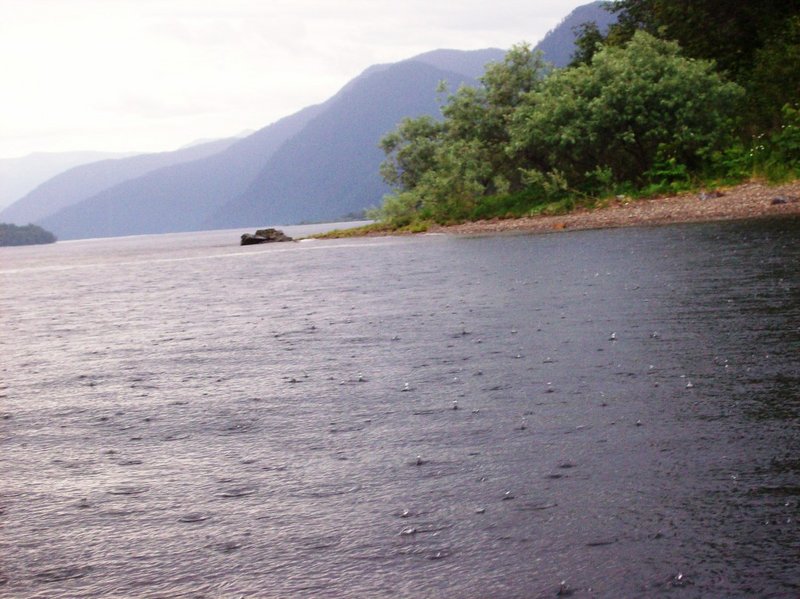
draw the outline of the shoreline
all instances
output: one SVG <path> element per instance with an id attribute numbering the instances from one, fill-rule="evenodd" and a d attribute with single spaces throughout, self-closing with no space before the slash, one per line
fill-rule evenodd
<path id="1" fill-rule="evenodd" d="M 427 233 L 462 235 L 475 235 L 509 233 L 537 233 L 639 226 L 654 226 L 670 224 L 739 220 L 777 216 L 800 216 L 800 180 L 789 183 L 772 186 L 759 182 L 751 182 L 704 192 L 689 192 L 673 196 L 665 196 L 648 199 L 616 199 L 608 206 L 591 209 L 580 209 L 561 215 L 484 220 L 451 225 L 436 225 L 429 228 Z"/>

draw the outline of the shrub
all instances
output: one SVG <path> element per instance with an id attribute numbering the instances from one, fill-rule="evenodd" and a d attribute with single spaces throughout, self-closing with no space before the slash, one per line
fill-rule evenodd
<path id="1" fill-rule="evenodd" d="M 658 39 L 644 32 L 637 32 L 625 47 L 606 47 L 595 54 L 591 63 L 554 73 L 544 84 L 541 90 L 529 94 L 525 103 L 516 111 L 512 122 L 509 152 L 524 156 L 532 146 L 546 152 L 547 170 L 560 169 L 572 188 L 581 188 L 592 181 L 586 173 L 610 171 L 615 182 L 628 180 L 646 184 L 652 176 L 662 176 L 664 164 L 693 173 L 706 163 L 714 151 L 723 148 L 732 141 L 736 123 L 736 110 L 744 92 L 738 85 L 726 81 L 716 72 L 712 62 L 683 58 L 676 44 Z"/>

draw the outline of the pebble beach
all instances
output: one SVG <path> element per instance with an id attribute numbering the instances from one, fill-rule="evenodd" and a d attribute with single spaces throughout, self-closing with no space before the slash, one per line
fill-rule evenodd
<path id="1" fill-rule="evenodd" d="M 475 235 L 511 232 L 545 232 L 683 223 L 749 219 L 766 217 L 800 215 L 800 181 L 795 181 L 787 184 L 772 186 L 759 182 L 750 182 L 736 186 L 683 194 L 674 196 L 634 200 L 621 196 L 602 208 L 584 209 L 561 215 L 485 220 L 431 228 L 428 232 L 439 233 Z"/>

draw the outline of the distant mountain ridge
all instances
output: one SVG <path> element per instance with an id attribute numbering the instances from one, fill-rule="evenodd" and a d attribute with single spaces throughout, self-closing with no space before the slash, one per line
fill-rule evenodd
<path id="1" fill-rule="evenodd" d="M 132 152 L 124 153 L 117 153 L 87 151 L 83 152 L 36 152 L 23 157 L 0 159 L 0 211 L 12 204 L 49 179 L 73 167 L 106 159 L 127 157 L 136 154 Z"/>
<path id="2" fill-rule="evenodd" d="M 285 142 L 301 130 L 320 110 L 320 106 L 311 106 L 266 127 L 249 136 L 230 144 L 225 150 L 202 159 L 168 166 L 149 172 L 143 176 L 125 181 L 36 222 L 58 234 L 59 239 L 67 239 L 198 230 L 208 213 L 228 198 L 240 194 L 258 173 L 265 160 Z"/>
<path id="3" fill-rule="evenodd" d="M 492 48 L 474 51 L 436 50 L 396 63 L 371 66 L 326 102 L 304 109 L 202 158 L 159 166 L 138 175 L 105 184 L 97 179 L 95 187 L 85 186 L 83 198 L 69 195 L 70 204 L 55 210 L 41 198 L 30 202 L 44 206 L 52 212 L 33 221 L 53 231 L 62 239 L 200 230 L 205 228 L 252 227 L 334 219 L 380 204 L 388 189 L 379 176 L 379 166 L 383 158 L 378 141 L 403 118 L 428 114 L 440 116 L 435 89 L 445 79 L 453 90 L 462 84 L 475 85 L 487 62 L 501 61 L 506 51 Z M 540 42 L 546 59 L 561 67 L 568 63 L 574 49 L 574 25 L 593 19 L 603 28 L 601 2 L 596 2 L 576 10 Z M 53 188 L 44 190 L 47 197 L 67 198 L 66 185 L 53 179 Z"/>
<path id="4" fill-rule="evenodd" d="M 169 165 L 194 161 L 217 153 L 233 143 L 234 139 L 224 139 L 190 146 L 175 151 L 110 158 L 79 165 L 57 175 L 43 183 L 19 200 L 0 212 L 0 220 L 20 224 L 25 224 L 39 221 L 58 211 L 88 198 L 121 182 L 141 176 L 153 170 Z"/>

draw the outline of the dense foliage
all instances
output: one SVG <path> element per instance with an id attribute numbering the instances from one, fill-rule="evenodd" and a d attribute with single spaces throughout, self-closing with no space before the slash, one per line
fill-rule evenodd
<path id="1" fill-rule="evenodd" d="M 427 117 L 404 120 L 380 142 L 387 157 L 380 171 L 393 190 L 375 216 L 394 227 L 416 226 L 425 221 L 447 222 L 499 216 L 516 216 L 570 209 L 577 202 L 587 203 L 610 194 L 680 190 L 708 180 L 738 180 L 760 174 L 774 179 L 800 176 L 800 87 L 800 19 L 796 2 L 739 3 L 636 0 L 610 2 L 620 21 L 604 36 L 592 23 L 581 27 L 573 62 L 568 69 L 551 69 L 526 43 L 512 48 L 501 63 L 489 64 L 478 88 L 462 87 L 442 101 L 442 121 Z"/>
<path id="2" fill-rule="evenodd" d="M 757 126 L 778 126 L 781 106 L 797 101 L 800 96 L 800 0 L 762 0 L 758 2 L 734 2 L 719 0 L 619 0 L 609 3 L 611 10 L 618 14 L 618 23 L 609 31 L 606 43 L 618 46 L 630 39 L 637 30 L 645 30 L 662 38 L 676 41 L 688 57 L 713 60 L 721 72 L 747 89 L 748 93 L 745 107 L 748 123 Z"/>
<path id="3" fill-rule="evenodd" d="M 57 238 L 51 233 L 42 228 L 32 224 L 24 226 L 19 226 L 12 224 L 0 223 L 0 246 L 15 246 L 54 243 Z"/>
<path id="4" fill-rule="evenodd" d="M 380 216 L 402 227 L 420 216 L 442 221 L 469 218 L 486 195 L 503 194 L 521 186 L 522 174 L 513 158 L 505 152 L 510 140 L 509 122 L 526 95 L 540 88 L 547 69 L 539 54 L 524 44 L 510 49 L 502 63 L 491 63 L 482 78 L 480 87 L 462 87 L 449 97 L 442 109 L 444 121 L 438 122 L 427 116 L 404 120 L 395 131 L 384 137 L 381 144 L 387 158 L 381 169 L 383 177 L 397 192 L 385 200 Z"/>
<path id="5" fill-rule="evenodd" d="M 701 168 L 713 151 L 723 149 L 732 140 L 737 104 L 744 94 L 736 84 L 725 82 L 706 61 L 691 61 L 682 57 L 676 44 L 659 40 L 639 31 L 624 48 L 609 47 L 598 53 L 589 64 L 558 72 L 548 79 L 540 93 L 528 95 L 524 105 L 515 114 L 511 124 L 513 150 L 525 153 L 531 148 L 544 148 L 544 159 L 537 167 L 544 172 L 561 170 L 572 185 L 582 186 L 600 171 L 614 182 L 630 181 L 639 182 L 653 175 L 654 169 L 670 164 L 680 164 L 691 170 Z"/>

